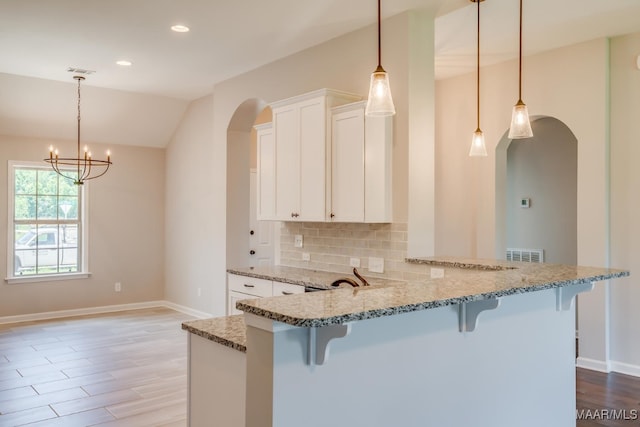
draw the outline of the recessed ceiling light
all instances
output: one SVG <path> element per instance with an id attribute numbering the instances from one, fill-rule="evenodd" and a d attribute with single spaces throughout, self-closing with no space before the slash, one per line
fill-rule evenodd
<path id="1" fill-rule="evenodd" d="M 190 28 L 184 25 L 183 25 L 177 24 L 179 25 L 175 25 L 171 26 L 171 30 L 175 32 L 179 32 L 183 33 L 191 31 L 190 30 Z"/>
<path id="2" fill-rule="evenodd" d="M 127 60 L 120 60 L 116 61 L 116 64 L 122 66 L 131 66 L 132 64 L 132 62 Z"/>

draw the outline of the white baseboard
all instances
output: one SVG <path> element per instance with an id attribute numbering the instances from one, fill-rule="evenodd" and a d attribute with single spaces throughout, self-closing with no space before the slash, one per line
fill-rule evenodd
<path id="1" fill-rule="evenodd" d="M 197 310 L 168 301 L 162 301 L 163 306 L 188 315 L 201 319 L 214 317 L 212 314 Z"/>
<path id="2" fill-rule="evenodd" d="M 576 367 L 607 373 L 611 372 L 611 368 L 610 363 L 604 361 L 591 359 L 582 357 L 578 357 L 576 360 Z"/>
<path id="3" fill-rule="evenodd" d="M 611 370 L 620 373 L 636 377 L 640 377 L 640 366 L 625 363 L 621 362 L 613 361 L 609 364 L 611 365 Z"/>
<path id="4" fill-rule="evenodd" d="M 0 317 L 0 324 L 16 323 L 23 322 L 44 320 L 61 318 L 114 312 L 160 307 L 166 307 L 197 318 L 203 318 L 212 317 L 212 315 L 167 301 L 162 300 L 146 302 L 104 306 L 65 310 L 19 315 Z"/>

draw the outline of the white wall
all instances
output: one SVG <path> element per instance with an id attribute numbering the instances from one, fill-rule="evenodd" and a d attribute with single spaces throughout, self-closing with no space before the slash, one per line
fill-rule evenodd
<path id="1" fill-rule="evenodd" d="M 163 298 L 164 278 L 163 270 L 164 234 L 164 149 L 112 146 L 112 159 L 114 164 L 106 175 L 87 184 L 89 191 L 89 260 L 90 278 L 48 282 L 7 284 L 4 280 L 0 281 L 0 317 L 63 310 L 159 300 Z M 0 224 L 7 224 L 7 196 L 8 160 L 40 161 L 48 155 L 48 146 L 52 143 L 59 147 L 61 153 L 75 153 L 75 142 L 8 136 L 0 136 Z M 0 257 L 4 260 L 7 254 L 7 226 L 0 226 Z M 105 152 L 107 147 L 86 141 L 94 152 Z M 7 276 L 6 263 L 1 262 L 0 269 L 3 278 Z M 122 292 L 115 293 L 114 282 L 122 282 Z"/>
<path id="2" fill-rule="evenodd" d="M 640 324 L 640 289 L 637 285 L 640 272 L 640 199 L 638 190 L 640 186 L 640 169 L 637 164 L 640 159 L 640 127 L 637 122 L 640 115 L 640 71 L 635 65 L 636 58 L 640 53 L 640 33 L 614 38 L 611 43 L 611 225 L 611 262 L 613 266 L 631 269 L 631 277 L 619 281 L 611 286 L 611 316 L 612 338 L 611 355 L 614 369 L 640 375 L 640 339 L 638 339 Z"/>

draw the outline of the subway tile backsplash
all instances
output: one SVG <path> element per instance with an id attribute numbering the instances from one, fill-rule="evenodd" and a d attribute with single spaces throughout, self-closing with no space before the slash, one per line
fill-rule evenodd
<path id="1" fill-rule="evenodd" d="M 408 264 L 404 262 L 407 254 L 407 223 L 377 224 L 349 223 L 315 223 L 283 222 L 281 226 L 281 265 L 327 271 L 351 273 L 350 258 L 360 258 L 360 272 L 374 277 L 385 277 L 406 280 L 419 280 L 427 278 L 427 269 L 425 265 Z M 368 271 L 368 257 L 384 257 L 384 274 L 372 273 Z M 303 235 L 303 248 L 294 248 L 294 237 L 297 233 Z M 310 253 L 310 261 L 303 261 L 302 253 Z"/>

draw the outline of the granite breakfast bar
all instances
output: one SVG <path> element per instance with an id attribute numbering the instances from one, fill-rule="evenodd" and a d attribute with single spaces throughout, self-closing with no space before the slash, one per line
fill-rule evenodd
<path id="1" fill-rule="evenodd" d="M 577 293 L 590 290 L 595 282 L 628 275 L 626 271 L 584 267 L 438 258 L 409 261 L 445 269 L 445 277 L 413 283 L 385 285 L 240 301 L 236 306 L 245 312 L 246 335 L 245 376 L 246 427 L 351 425 L 386 426 L 512 426 L 516 420 L 518 426 L 575 426 L 575 313 L 572 301 Z"/>

